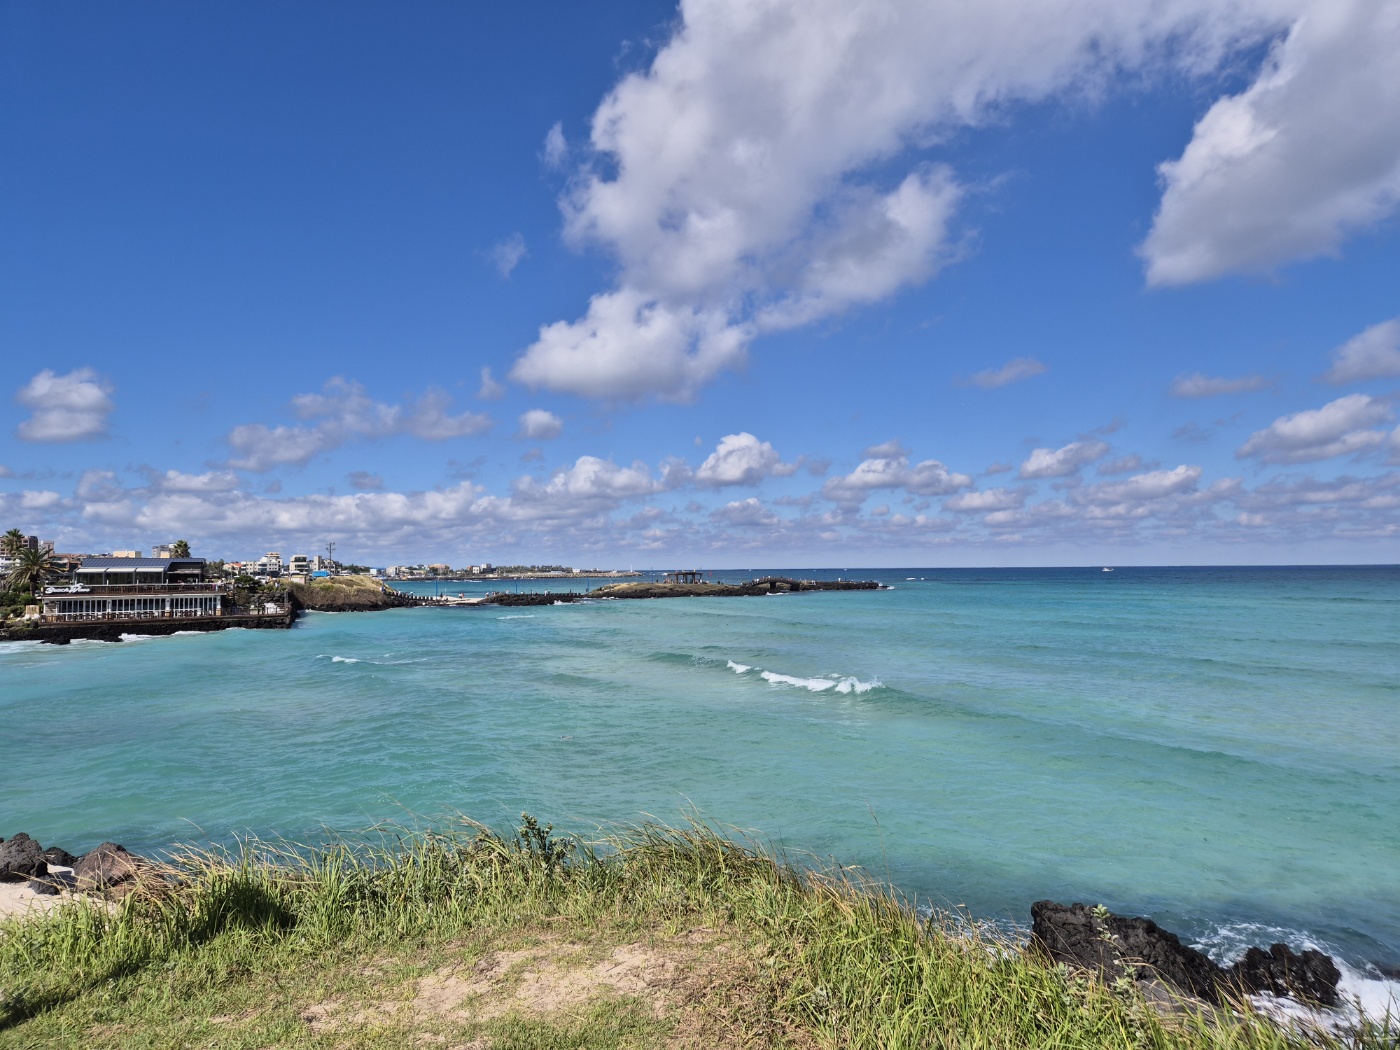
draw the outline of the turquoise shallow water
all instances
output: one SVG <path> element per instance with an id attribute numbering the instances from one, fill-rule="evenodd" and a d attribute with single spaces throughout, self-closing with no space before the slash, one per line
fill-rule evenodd
<path id="1" fill-rule="evenodd" d="M 1329 947 L 1356 965 L 1400 962 L 1400 568 L 1327 569 L 903 570 L 831 573 L 893 583 L 893 591 L 307 616 L 292 632 L 233 632 L 63 647 L 0 644 L 0 714 L 6 763 L 0 835 L 22 830 L 77 851 L 109 837 L 141 850 L 248 830 L 306 838 L 323 826 L 353 830 L 381 818 L 459 810 L 503 826 L 523 809 L 573 830 L 652 815 L 675 821 L 691 805 L 715 821 L 755 829 L 789 847 L 864 865 L 935 904 L 962 904 L 978 915 L 1025 923 L 1032 899 L 1089 900 L 1153 918 L 1220 952 L 1282 932 Z"/>

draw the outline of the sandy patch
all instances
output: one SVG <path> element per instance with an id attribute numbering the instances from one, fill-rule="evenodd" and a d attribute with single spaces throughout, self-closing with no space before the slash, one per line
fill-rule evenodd
<path id="1" fill-rule="evenodd" d="M 0 920 L 44 914 L 63 904 L 90 898 L 65 891 L 55 895 L 40 894 L 29 888 L 28 882 L 0 882 Z M 72 886 L 72 868 L 50 864 L 47 878 L 64 885 Z"/>
<path id="2" fill-rule="evenodd" d="M 706 948 L 715 937 L 713 931 L 698 930 L 660 942 L 635 942 L 614 947 L 600 960 L 581 944 L 552 941 L 522 949 L 487 952 L 471 968 L 447 967 L 415 980 L 411 999 L 359 1006 L 341 1002 L 322 1003 L 307 1008 L 301 1015 L 315 1033 L 343 1027 L 441 1020 L 484 1021 L 514 1013 L 541 1015 L 581 1012 L 599 998 L 623 996 L 642 1000 L 657 1017 L 692 1000 L 713 972 L 715 948 Z"/>

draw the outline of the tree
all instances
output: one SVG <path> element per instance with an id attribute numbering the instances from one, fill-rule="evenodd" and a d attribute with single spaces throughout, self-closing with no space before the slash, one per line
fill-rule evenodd
<path id="1" fill-rule="evenodd" d="M 19 550 L 16 562 L 7 575 L 5 581 L 8 588 L 14 591 L 28 591 L 32 601 L 36 599 L 39 587 L 56 578 L 59 574 L 52 552 L 45 549 L 34 550 L 26 547 Z"/>
<path id="2" fill-rule="evenodd" d="M 189 543 L 185 540 L 181 539 L 174 542 L 171 546 L 171 554 L 173 558 L 191 558 Z"/>
<path id="3" fill-rule="evenodd" d="M 24 544 L 24 536 L 18 528 L 10 528 L 0 539 L 0 552 L 9 557 L 16 557 Z"/>

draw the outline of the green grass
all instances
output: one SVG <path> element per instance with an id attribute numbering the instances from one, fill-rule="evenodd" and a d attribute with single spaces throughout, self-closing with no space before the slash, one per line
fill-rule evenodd
<path id="1" fill-rule="evenodd" d="M 111 910 L 77 904 L 0 928 L 0 1047 L 429 1047 L 463 1048 L 748 1047 L 1117 1047 L 1281 1050 L 1304 1043 L 1247 1010 L 1157 1012 L 1134 991 L 1050 967 L 987 934 L 950 920 L 921 921 L 899 895 L 844 871 L 801 869 L 753 843 L 725 836 L 705 826 L 631 828 L 592 846 L 559 839 L 527 818 L 515 835 L 496 834 L 465 820 L 439 833 L 385 832 L 316 849 L 248 842 L 235 852 L 189 852 L 175 861 L 181 881 L 172 889 L 132 894 Z M 1395 1049 L 1395 1037 L 1369 1031 L 1329 1045 Z"/>

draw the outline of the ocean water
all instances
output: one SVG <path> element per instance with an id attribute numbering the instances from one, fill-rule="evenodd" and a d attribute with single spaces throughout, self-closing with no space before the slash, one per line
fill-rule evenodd
<path id="1" fill-rule="evenodd" d="M 460 811 L 504 828 L 523 810 L 579 833 L 648 816 L 675 822 L 691 810 L 800 852 L 862 865 L 936 907 L 961 907 L 980 918 L 1027 925 L 1032 900 L 1103 902 L 1115 911 L 1148 915 L 1224 959 L 1248 943 L 1318 944 L 1345 959 L 1358 979 L 1400 967 L 1400 568 L 1122 568 L 1094 569 L 787 571 L 880 580 L 893 590 L 504 608 L 414 609 L 368 614 L 309 614 L 291 631 L 238 631 L 56 647 L 0 643 L 0 735 L 5 771 L 0 836 L 22 830 L 77 852 L 109 837 L 141 851 L 249 832 L 305 839 L 386 819 Z"/>

